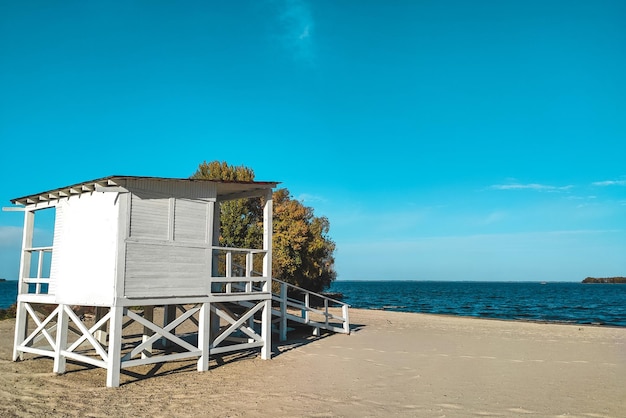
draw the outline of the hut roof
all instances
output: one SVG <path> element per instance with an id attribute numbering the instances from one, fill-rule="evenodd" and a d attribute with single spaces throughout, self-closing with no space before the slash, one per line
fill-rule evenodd
<path id="1" fill-rule="evenodd" d="M 219 196 L 237 195 L 243 193 L 274 188 L 279 182 L 237 181 L 209 180 L 201 179 L 152 177 L 146 176 L 134 176 L 112 175 L 59 188 L 12 199 L 11 203 L 15 204 L 26 205 L 49 201 L 83 193 L 88 193 L 112 187 L 124 187 L 126 180 L 135 179 L 142 180 L 140 179 L 170 182 L 188 183 L 195 182 L 208 182 L 216 184 L 217 190 Z"/>

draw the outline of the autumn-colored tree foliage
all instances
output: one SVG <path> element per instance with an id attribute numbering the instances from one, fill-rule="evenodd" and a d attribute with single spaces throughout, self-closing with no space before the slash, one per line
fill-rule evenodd
<path id="1" fill-rule="evenodd" d="M 283 188 L 273 192 L 273 277 L 312 291 L 320 291 L 329 286 L 336 277 L 334 266 L 334 256 L 335 244 L 328 236 L 330 225 L 326 217 L 316 217 L 312 208 L 305 206 L 299 201 L 293 199 L 287 189 Z M 221 216 L 220 245 L 247 248 L 260 248 L 262 241 L 263 201 L 259 199 L 242 199 L 221 203 Z M 254 181 L 254 171 L 244 166 L 230 166 L 225 162 L 214 161 L 201 163 L 192 178 L 233 181 Z"/>

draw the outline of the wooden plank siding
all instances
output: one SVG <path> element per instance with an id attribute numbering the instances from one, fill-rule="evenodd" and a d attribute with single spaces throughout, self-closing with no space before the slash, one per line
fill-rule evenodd
<path id="1" fill-rule="evenodd" d="M 130 297 L 166 297 L 208 295 L 210 273 L 208 260 L 210 256 L 210 249 L 173 245 L 167 243 L 129 242 L 126 247 L 125 296 Z"/>
<path id="2" fill-rule="evenodd" d="M 193 183 L 180 187 L 173 188 L 170 183 L 147 180 L 139 180 L 125 186 L 131 191 L 130 220 L 129 237 L 126 243 L 124 285 L 124 295 L 131 298 L 144 297 L 177 297 L 207 295 L 209 291 L 211 245 L 209 241 L 211 224 L 210 201 L 214 201 L 216 192 L 214 185 Z"/>

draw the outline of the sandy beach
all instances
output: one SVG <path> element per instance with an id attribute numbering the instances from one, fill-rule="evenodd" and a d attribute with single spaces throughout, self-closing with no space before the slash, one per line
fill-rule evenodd
<path id="1" fill-rule="evenodd" d="M 351 309 L 352 335 L 325 334 L 316 339 L 300 332 L 285 343 L 275 343 L 273 360 L 263 361 L 254 353 L 212 359 L 210 372 L 197 373 L 194 361 L 184 361 L 162 365 L 139 367 L 123 372 L 120 388 L 105 388 L 105 370 L 70 364 L 65 375 L 52 374 L 52 359 L 30 356 L 23 362 L 11 362 L 14 320 L 0 321 L 0 417 L 78 416 L 83 417 L 335 417 L 405 417 L 531 416 L 548 417 L 626 417 L 626 328 L 617 328 L 529 323 Z"/>

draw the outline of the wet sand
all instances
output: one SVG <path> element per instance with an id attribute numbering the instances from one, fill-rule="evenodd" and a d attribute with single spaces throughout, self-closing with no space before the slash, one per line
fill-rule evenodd
<path id="1" fill-rule="evenodd" d="M 195 361 L 183 361 L 161 365 L 137 367 L 123 372 L 121 388 L 105 388 L 106 370 L 69 363 L 65 375 L 52 374 L 52 359 L 29 356 L 22 362 L 11 362 L 14 320 L 0 321 L 0 417 L 62 416 L 99 417 L 249 417 L 385 417 L 389 416 L 412 417 L 530 416 L 549 417 L 626 417 L 626 328 L 543 324 L 351 309 L 352 335 L 323 334 L 320 338 L 298 333 L 285 343 L 274 343 L 274 359 L 262 361 L 256 352 L 211 359 L 210 372 L 195 372 Z"/>

